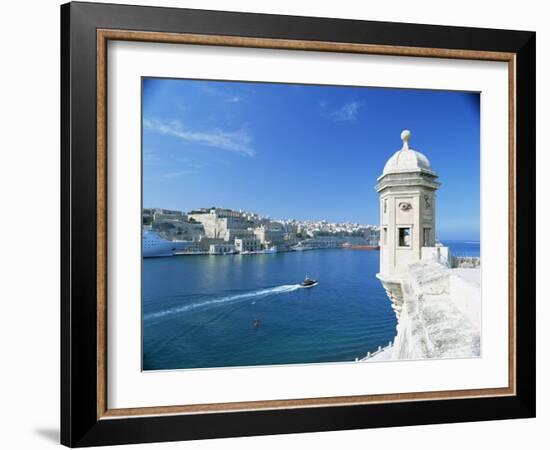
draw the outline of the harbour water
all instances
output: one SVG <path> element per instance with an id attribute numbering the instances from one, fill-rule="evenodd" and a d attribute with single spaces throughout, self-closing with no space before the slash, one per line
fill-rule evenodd
<path id="1" fill-rule="evenodd" d="M 325 249 L 267 255 L 180 256 L 143 259 L 143 370 L 155 370 L 352 361 L 387 344 L 396 334 L 396 318 L 381 284 L 375 277 L 379 267 L 379 251 Z M 308 289 L 299 288 L 305 274 L 320 281 L 318 286 Z M 453 249 L 465 244 L 469 251 L 475 252 L 475 247 L 454 240 Z"/>
<path id="2" fill-rule="evenodd" d="M 379 252 L 337 249 L 326 249 L 265 255 L 182 256 L 143 260 L 143 370 L 149 370 L 350 361 L 388 343 L 395 335 L 396 319 L 385 293 L 375 275 L 378 270 Z M 308 289 L 299 288 L 305 274 L 320 281 L 318 286 Z"/>
<path id="3" fill-rule="evenodd" d="M 456 240 L 443 240 L 442 244 L 449 247 L 452 255 L 459 257 L 480 257 L 480 241 Z"/>

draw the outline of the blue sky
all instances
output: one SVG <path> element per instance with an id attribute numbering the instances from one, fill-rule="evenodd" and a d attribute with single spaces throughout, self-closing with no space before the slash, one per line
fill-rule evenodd
<path id="1" fill-rule="evenodd" d="M 404 128 L 412 131 L 410 146 L 428 157 L 442 184 L 437 197 L 437 234 L 440 239 L 479 239 L 480 137 L 479 94 L 441 91 L 232 82 L 146 78 L 143 83 L 143 207 L 160 207 L 187 210 L 199 207 L 217 206 L 252 211 L 274 218 L 316 219 L 378 224 L 378 196 L 374 187 L 387 159 L 401 147 L 400 133 Z"/>

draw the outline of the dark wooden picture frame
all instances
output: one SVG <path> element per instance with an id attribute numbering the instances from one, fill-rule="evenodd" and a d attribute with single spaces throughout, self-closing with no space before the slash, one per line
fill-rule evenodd
<path id="1" fill-rule="evenodd" d="M 69 447 L 351 429 L 362 428 L 534 417 L 535 411 L 535 214 L 535 33 L 530 32 L 240 13 L 85 3 L 71 3 L 61 6 L 61 262 L 61 442 Z M 509 274 L 509 387 L 496 389 L 303 399 L 190 406 L 180 405 L 120 410 L 109 409 L 106 400 L 106 313 L 106 235 L 106 135 L 106 43 L 110 40 L 121 40 L 373 54 L 507 61 L 509 69 L 509 253 L 510 257 Z"/>

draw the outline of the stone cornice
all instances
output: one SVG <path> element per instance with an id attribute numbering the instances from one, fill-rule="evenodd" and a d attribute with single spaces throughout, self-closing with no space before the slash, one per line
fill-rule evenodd
<path id="1" fill-rule="evenodd" d="M 378 182 L 375 187 L 376 191 L 380 192 L 387 188 L 398 187 L 423 187 L 434 190 L 438 189 L 441 185 L 441 182 L 436 181 L 437 177 L 434 172 L 422 171 L 416 172 L 409 172 L 401 174 L 396 174 L 396 173 L 384 175 L 378 178 Z"/>

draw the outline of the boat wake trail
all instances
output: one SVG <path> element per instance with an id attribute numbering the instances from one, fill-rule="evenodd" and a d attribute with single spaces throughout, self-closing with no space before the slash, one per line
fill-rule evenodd
<path id="1" fill-rule="evenodd" d="M 164 310 L 148 314 L 144 316 L 144 320 L 156 319 L 206 307 L 223 304 L 232 303 L 245 300 L 253 299 L 275 295 L 292 292 L 300 288 L 300 284 L 295 284 L 291 285 L 284 285 L 268 288 L 253 291 L 239 294 L 231 295 L 189 304 L 178 306 Z"/>

